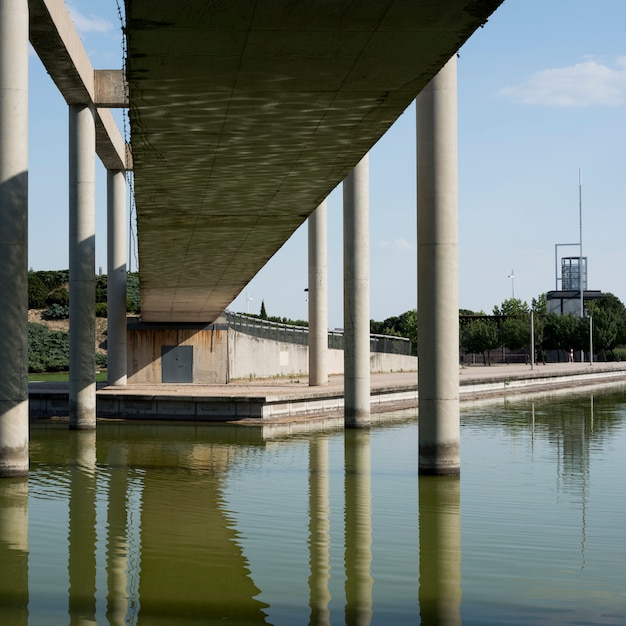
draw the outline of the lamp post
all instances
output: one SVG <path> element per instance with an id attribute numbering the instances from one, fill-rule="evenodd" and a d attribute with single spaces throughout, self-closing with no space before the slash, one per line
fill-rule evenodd
<path id="1" fill-rule="evenodd" d="M 249 304 L 252 300 L 253 302 L 253 298 L 249 297 L 247 291 L 246 294 L 246 314 L 249 314 Z"/>

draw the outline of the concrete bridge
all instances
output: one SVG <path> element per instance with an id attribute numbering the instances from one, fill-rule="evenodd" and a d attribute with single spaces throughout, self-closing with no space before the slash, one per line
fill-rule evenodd
<path id="1" fill-rule="evenodd" d="M 382 0 L 319 2 L 211 2 L 180 6 L 160 0 L 126 2 L 127 61 L 125 70 L 94 71 L 61 0 L 7 0 L 0 5 L 0 294 L 0 318 L 11 331 L 0 336 L 0 475 L 24 474 L 28 466 L 28 397 L 26 351 L 27 272 L 27 176 L 28 38 L 68 104 L 70 124 L 70 427 L 81 429 L 95 428 L 94 329 L 95 153 L 108 169 L 109 335 L 110 383 L 126 383 L 124 171 L 134 170 L 140 260 L 142 317 L 145 323 L 211 323 L 305 219 L 313 215 L 309 239 L 310 367 L 312 384 L 325 385 L 325 197 L 344 180 L 345 426 L 369 426 L 369 306 L 367 152 L 418 95 L 418 237 L 420 325 L 420 467 L 427 473 L 458 473 L 458 330 L 456 193 L 456 51 L 503 0 Z M 125 146 L 107 107 L 130 106 L 132 150 Z"/>

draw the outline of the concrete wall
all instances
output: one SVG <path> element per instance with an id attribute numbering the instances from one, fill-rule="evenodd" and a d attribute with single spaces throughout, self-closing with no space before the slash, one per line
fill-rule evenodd
<path id="1" fill-rule="evenodd" d="M 195 325 L 176 327 L 160 324 L 128 323 L 128 384 L 162 384 L 161 350 L 163 346 L 193 346 L 193 384 L 225 384 L 234 379 L 308 375 L 308 346 L 300 345 L 259 338 L 229 329 L 225 324 L 216 324 L 207 326 Z M 417 357 L 382 353 L 370 353 L 370 372 L 417 371 Z M 344 360 L 342 350 L 328 350 L 328 374 L 343 374 Z"/>
<path id="2" fill-rule="evenodd" d="M 198 384 L 224 384 L 228 382 L 228 332 L 225 327 L 216 325 L 201 327 L 186 327 L 170 328 L 165 325 L 129 324 L 128 331 L 128 384 L 158 384 L 162 382 L 161 350 L 163 346 L 193 346 L 193 383 Z"/>
<path id="3" fill-rule="evenodd" d="M 229 371 L 231 380 L 239 378 L 258 378 L 278 376 L 304 376 L 308 374 L 308 346 L 300 345 L 259 338 L 229 330 Z M 370 372 L 417 371 L 417 357 L 382 353 L 370 353 Z M 344 354 L 342 350 L 328 350 L 328 374 L 344 374 Z"/>

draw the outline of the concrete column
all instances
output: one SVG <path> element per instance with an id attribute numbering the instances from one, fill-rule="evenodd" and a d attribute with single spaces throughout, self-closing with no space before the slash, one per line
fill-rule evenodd
<path id="1" fill-rule="evenodd" d="M 69 425 L 71 429 L 91 429 L 96 427 L 95 341 L 95 125 L 94 112 L 90 107 L 81 105 L 69 105 L 69 270 L 70 292 L 70 338 Z"/>
<path id="2" fill-rule="evenodd" d="M 0 317 L 4 330 L 0 335 L 0 477 L 26 475 L 28 471 L 28 357 L 27 338 L 28 284 L 28 65 L 29 19 L 27 0 L 3 0 L 0 4 Z"/>
<path id="3" fill-rule="evenodd" d="M 458 474 L 460 470 L 458 283 L 457 134 L 456 77 L 456 55 L 440 71 L 417 97 L 417 202 L 418 254 L 418 350 L 419 358 L 418 377 L 419 399 L 419 473 L 424 474 Z"/>
<path id="4" fill-rule="evenodd" d="M 308 344 L 309 386 L 322 386 L 328 384 L 328 306 L 327 283 L 327 203 L 325 199 L 308 219 L 308 315 L 309 323 Z"/>
<path id="5" fill-rule="evenodd" d="M 344 390 L 345 402 L 344 413 L 345 427 L 352 428 L 370 427 L 370 365 L 369 258 L 369 156 L 366 155 L 343 182 L 344 276 Z"/>
<path id="6" fill-rule="evenodd" d="M 107 336 L 108 356 L 108 385 L 127 385 L 127 345 L 126 322 L 126 280 L 127 276 L 126 257 L 126 189 L 125 172 L 108 170 L 107 175 L 107 282 L 108 332 Z"/>

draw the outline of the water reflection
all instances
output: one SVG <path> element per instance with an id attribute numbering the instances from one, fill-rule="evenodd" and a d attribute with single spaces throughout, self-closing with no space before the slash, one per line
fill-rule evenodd
<path id="1" fill-rule="evenodd" d="M 345 590 L 346 599 L 345 612 L 345 623 L 350 626 L 366 626 L 370 624 L 372 616 L 372 595 L 373 579 L 371 575 L 372 550 L 371 497 L 370 431 L 349 428 L 344 434 L 345 466 L 345 571 L 346 575 Z"/>
<path id="2" fill-rule="evenodd" d="M 624 398 L 620 395 L 475 408 L 463 417 L 463 470 L 461 478 L 417 475 L 417 429 L 415 421 L 380 428 L 331 432 L 269 441 L 251 431 L 195 425 L 104 424 L 94 431 L 70 431 L 53 423 L 32 425 L 31 478 L 0 481 L 0 624 L 134 624 L 145 626 L 210 624 L 225 621 L 237 624 L 422 624 L 426 626 L 467 626 L 504 623 L 527 624 L 626 623 L 621 580 L 626 579 L 626 549 L 617 530 L 626 515 L 621 478 L 625 470 L 626 423 Z"/>
<path id="3" fill-rule="evenodd" d="M 8 478 L 0 480 L 0 624 L 22 626 L 28 624 L 28 603 L 29 599 L 28 586 L 28 478 Z"/>
<path id="4" fill-rule="evenodd" d="M 419 600 L 421 622 L 423 626 L 461 626 L 461 539 L 460 480 L 458 476 L 443 477 L 419 476 L 419 535 L 420 557 Z"/>
<path id="5" fill-rule="evenodd" d="M 324 436 L 312 438 L 309 444 L 309 544 L 310 554 L 309 599 L 310 615 L 309 622 L 310 626 L 329 626 L 331 622 L 329 605 L 331 597 L 329 588 L 330 572 L 329 476 L 328 463 L 328 437 Z"/>

